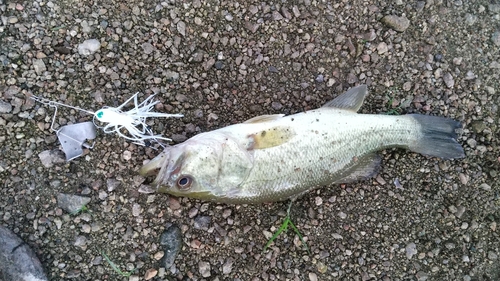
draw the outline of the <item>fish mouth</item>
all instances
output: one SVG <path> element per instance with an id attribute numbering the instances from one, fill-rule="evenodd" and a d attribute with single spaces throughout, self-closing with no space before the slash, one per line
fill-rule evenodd
<path id="1" fill-rule="evenodd" d="M 216 199 L 215 195 L 212 192 L 208 191 L 178 192 L 174 191 L 167 186 L 160 186 L 157 191 L 161 193 L 166 193 L 173 196 L 178 197 L 186 197 L 203 200 L 206 201 L 212 201 Z"/>
<path id="2" fill-rule="evenodd" d="M 168 155 L 164 152 L 163 152 L 151 160 L 140 168 L 139 173 L 142 177 L 158 176 L 160 172 L 166 161 L 168 161 Z"/>

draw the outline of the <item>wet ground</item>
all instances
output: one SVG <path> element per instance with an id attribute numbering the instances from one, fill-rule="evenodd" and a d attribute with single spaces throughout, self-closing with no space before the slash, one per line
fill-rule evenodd
<path id="1" fill-rule="evenodd" d="M 331 1 L 172 1 L 160 2 L 144 1 L 53 1 L 11 2 L 0 0 L 0 127 L 0 223 L 15 232 L 35 250 L 51 280 L 500 280 L 500 192 L 499 105 L 500 57 L 500 2 L 496 1 Z M 94 148 L 75 160 L 65 163 L 55 132 L 49 130 L 54 110 L 27 98 L 35 95 L 94 111 L 106 105 L 116 107 L 138 91 L 142 98 L 154 93 L 160 102 L 155 111 L 185 114 L 183 119 L 153 120 L 151 128 L 179 142 L 199 133 L 244 121 L 259 114 L 294 113 L 315 108 L 357 84 L 367 84 L 370 92 L 360 112 L 386 114 L 418 113 L 445 116 L 459 120 L 465 125 L 459 140 L 468 155 L 464 160 L 445 161 L 395 149 L 381 152 L 383 163 L 377 178 L 360 183 L 323 187 L 305 195 L 293 205 L 291 216 L 312 251 L 308 253 L 292 230 L 280 236 L 267 251 L 261 251 L 272 233 L 279 228 L 288 208 L 288 202 L 249 206 L 217 204 L 147 192 L 147 181 L 136 173 L 144 161 L 160 153 L 152 147 L 136 146 L 112 134 L 99 133 Z M 70 213 L 57 203 L 61 193 L 91 198 L 84 211 Z M 87 113 L 60 108 L 54 127 L 92 119 Z M 97 52 L 86 56 L 78 52 L 78 45 L 88 39 L 96 39 L 102 44 Z M 170 255 L 179 232 L 183 242 L 172 267 L 166 268 L 163 258 Z M 166 228 L 171 239 L 166 247 L 159 241 Z M 123 272 L 123 277 L 106 261 L 106 256 Z"/>

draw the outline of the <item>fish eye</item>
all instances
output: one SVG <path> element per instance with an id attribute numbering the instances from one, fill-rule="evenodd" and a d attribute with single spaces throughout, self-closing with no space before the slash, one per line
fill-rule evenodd
<path id="1" fill-rule="evenodd" d="M 187 175 L 181 175 L 177 181 L 177 186 L 179 190 L 185 191 L 189 190 L 193 182 L 193 180 L 191 176 Z"/>

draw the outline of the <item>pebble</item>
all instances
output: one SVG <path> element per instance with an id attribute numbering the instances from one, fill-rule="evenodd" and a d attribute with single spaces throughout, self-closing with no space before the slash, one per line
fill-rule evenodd
<path id="1" fill-rule="evenodd" d="M 309 280 L 312 281 L 317 281 L 318 279 L 317 275 L 315 273 L 311 272 L 307 275 L 309 276 Z"/>
<path id="2" fill-rule="evenodd" d="M 107 179 L 106 183 L 108 192 L 112 192 L 113 191 L 121 185 L 121 182 L 113 178 L 109 179 Z"/>
<path id="3" fill-rule="evenodd" d="M 145 54 L 149 55 L 149 54 L 153 53 L 154 49 L 155 49 L 153 45 L 147 42 L 142 44 L 142 48 Z"/>
<path id="4" fill-rule="evenodd" d="M 124 152 L 123 150 L 122 156 L 125 161 L 129 161 L 132 157 L 132 155 L 131 151 L 125 150 Z"/>
<path id="5" fill-rule="evenodd" d="M 194 220 L 194 228 L 196 229 L 200 229 L 207 230 L 211 222 L 211 217 L 207 216 L 197 216 Z"/>
<path id="6" fill-rule="evenodd" d="M 182 36 L 186 36 L 186 26 L 185 22 L 181 21 L 180 20 L 177 24 L 177 30 Z"/>
<path id="7" fill-rule="evenodd" d="M 399 32 L 403 32 L 409 27 L 410 23 L 410 21 L 404 16 L 400 17 L 392 15 L 387 15 L 382 18 L 381 21 L 383 23 L 389 27 Z"/>
<path id="8" fill-rule="evenodd" d="M 169 269 L 173 266 L 176 258 L 180 251 L 182 247 L 182 234 L 180 229 L 177 225 L 173 224 L 166 229 L 162 234 L 160 238 L 160 243 L 163 247 L 164 256 L 161 264 L 163 268 Z"/>
<path id="9" fill-rule="evenodd" d="M 381 42 L 377 47 L 378 54 L 383 54 L 387 52 L 388 51 L 388 47 L 386 43 L 385 42 Z"/>
<path id="10" fill-rule="evenodd" d="M 418 253 L 415 243 L 411 243 L 407 244 L 405 249 L 406 255 L 406 256 L 408 259 L 412 259 L 413 256 Z"/>
<path id="11" fill-rule="evenodd" d="M 47 150 L 40 152 L 38 155 L 38 157 L 42 163 L 42 165 L 46 168 L 51 168 L 56 164 L 64 163 L 66 162 L 66 158 L 60 150 Z"/>
<path id="12" fill-rule="evenodd" d="M 500 31 L 495 31 L 497 32 L 494 32 L 491 38 L 492 42 L 497 46 L 500 46 Z"/>
<path id="13" fill-rule="evenodd" d="M 146 270 L 146 272 L 144 278 L 145 280 L 149 280 L 153 278 L 157 275 L 158 272 L 159 271 L 153 268 Z"/>
<path id="14" fill-rule="evenodd" d="M 88 197 L 86 197 L 70 194 L 59 193 L 57 196 L 57 206 L 64 210 L 71 214 L 71 213 L 75 213 L 79 211 L 83 208 L 83 206 L 87 205 L 92 200 Z"/>
<path id="15" fill-rule="evenodd" d="M 454 85 L 455 84 L 453 76 L 449 73 L 448 72 L 443 75 L 443 80 L 444 82 L 448 88 L 452 88 Z"/>
<path id="16" fill-rule="evenodd" d="M 139 204 L 135 203 L 134 203 L 132 207 L 132 215 L 135 217 L 139 216 L 142 212 L 142 208 Z"/>
<path id="17" fill-rule="evenodd" d="M 201 260 L 198 264 L 199 272 L 202 276 L 206 278 L 211 276 L 211 271 L 210 273 L 211 268 L 210 263 L 202 261 Z"/>
<path id="18" fill-rule="evenodd" d="M 44 59 L 34 59 L 33 62 L 33 67 L 35 71 L 36 74 L 40 76 L 47 70 L 46 66 L 43 60 Z"/>
<path id="19" fill-rule="evenodd" d="M 483 183 L 478 187 L 486 191 L 490 191 L 491 190 L 491 186 L 486 183 Z"/>
<path id="20" fill-rule="evenodd" d="M 231 273 L 233 265 L 233 261 L 234 262 L 232 258 L 228 258 L 224 264 L 223 265 L 222 270 L 223 274 L 227 274 L 226 275 Z"/>
<path id="21" fill-rule="evenodd" d="M 84 236 L 82 235 L 75 237 L 75 241 L 73 245 L 77 247 L 79 247 L 83 249 L 87 248 L 86 247 L 87 242 L 87 238 Z"/>
<path id="22" fill-rule="evenodd" d="M 78 45 L 78 52 L 80 55 L 87 56 L 95 53 L 100 48 L 101 44 L 98 39 L 88 39 Z"/>
<path id="23" fill-rule="evenodd" d="M 497 260 L 498 258 L 498 254 L 496 254 L 496 253 L 492 251 L 488 251 L 488 259 L 492 260 L 493 261 Z"/>
<path id="24" fill-rule="evenodd" d="M 12 110 L 12 105 L 9 103 L 5 102 L 1 100 L 0 101 L 0 113 L 10 113 Z"/>

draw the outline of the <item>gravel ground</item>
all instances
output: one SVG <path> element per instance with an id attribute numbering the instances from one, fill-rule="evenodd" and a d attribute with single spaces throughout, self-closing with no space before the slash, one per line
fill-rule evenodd
<path id="1" fill-rule="evenodd" d="M 33 1 L 19 2 L 0 0 L 0 153 L 0 224 L 14 231 L 36 251 L 50 280 L 458 280 L 500 280 L 500 200 L 499 196 L 500 144 L 499 86 L 500 76 L 500 1 L 452 1 L 434 0 L 420 1 L 314 1 L 164 1 Z M 133 145 L 114 135 L 98 134 L 95 147 L 76 160 L 65 162 L 55 133 L 50 130 L 53 109 L 27 98 L 33 94 L 90 110 L 119 105 L 135 92 L 158 95 L 157 111 L 185 114 L 184 119 L 154 120 L 152 128 L 180 142 L 198 133 L 237 123 L 261 114 L 293 113 L 316 108 L 350 87 L 365 83 L 371 91 L 361 111 L 365 113 L 419 113 L 452 117 L 463 122 L 464 128 L 460 140 L 468 156 L 463 160 L 445 161 L 399 150 L 383 151 L 383 168 L 375 179 L 354 184 L 325 187 L 306 194 L 292 207 L 292 218 L 310 246 L 310 255 L 292 231 L 280 236 L 268 250 L 261 252 L 271 234 L 278 229 L 286 213 L 287 202 L 250 206 L 216 204 L 148 192 L 147 181 L 136 173 L 144 161 L 160 152 L 152 148 Z M 54 127 L 92 119 L 86 113 L 61 108 Z M 61 203 L 63 196 L 89 200 L 84 211 L 73 212 Z M 77 49 L 86 39 L 98 39 L 101 47 L 94 53 Z M 130 277 L 121 276 L 109 265 L 103 253 L 124 272 L 133 271 Z"/>

